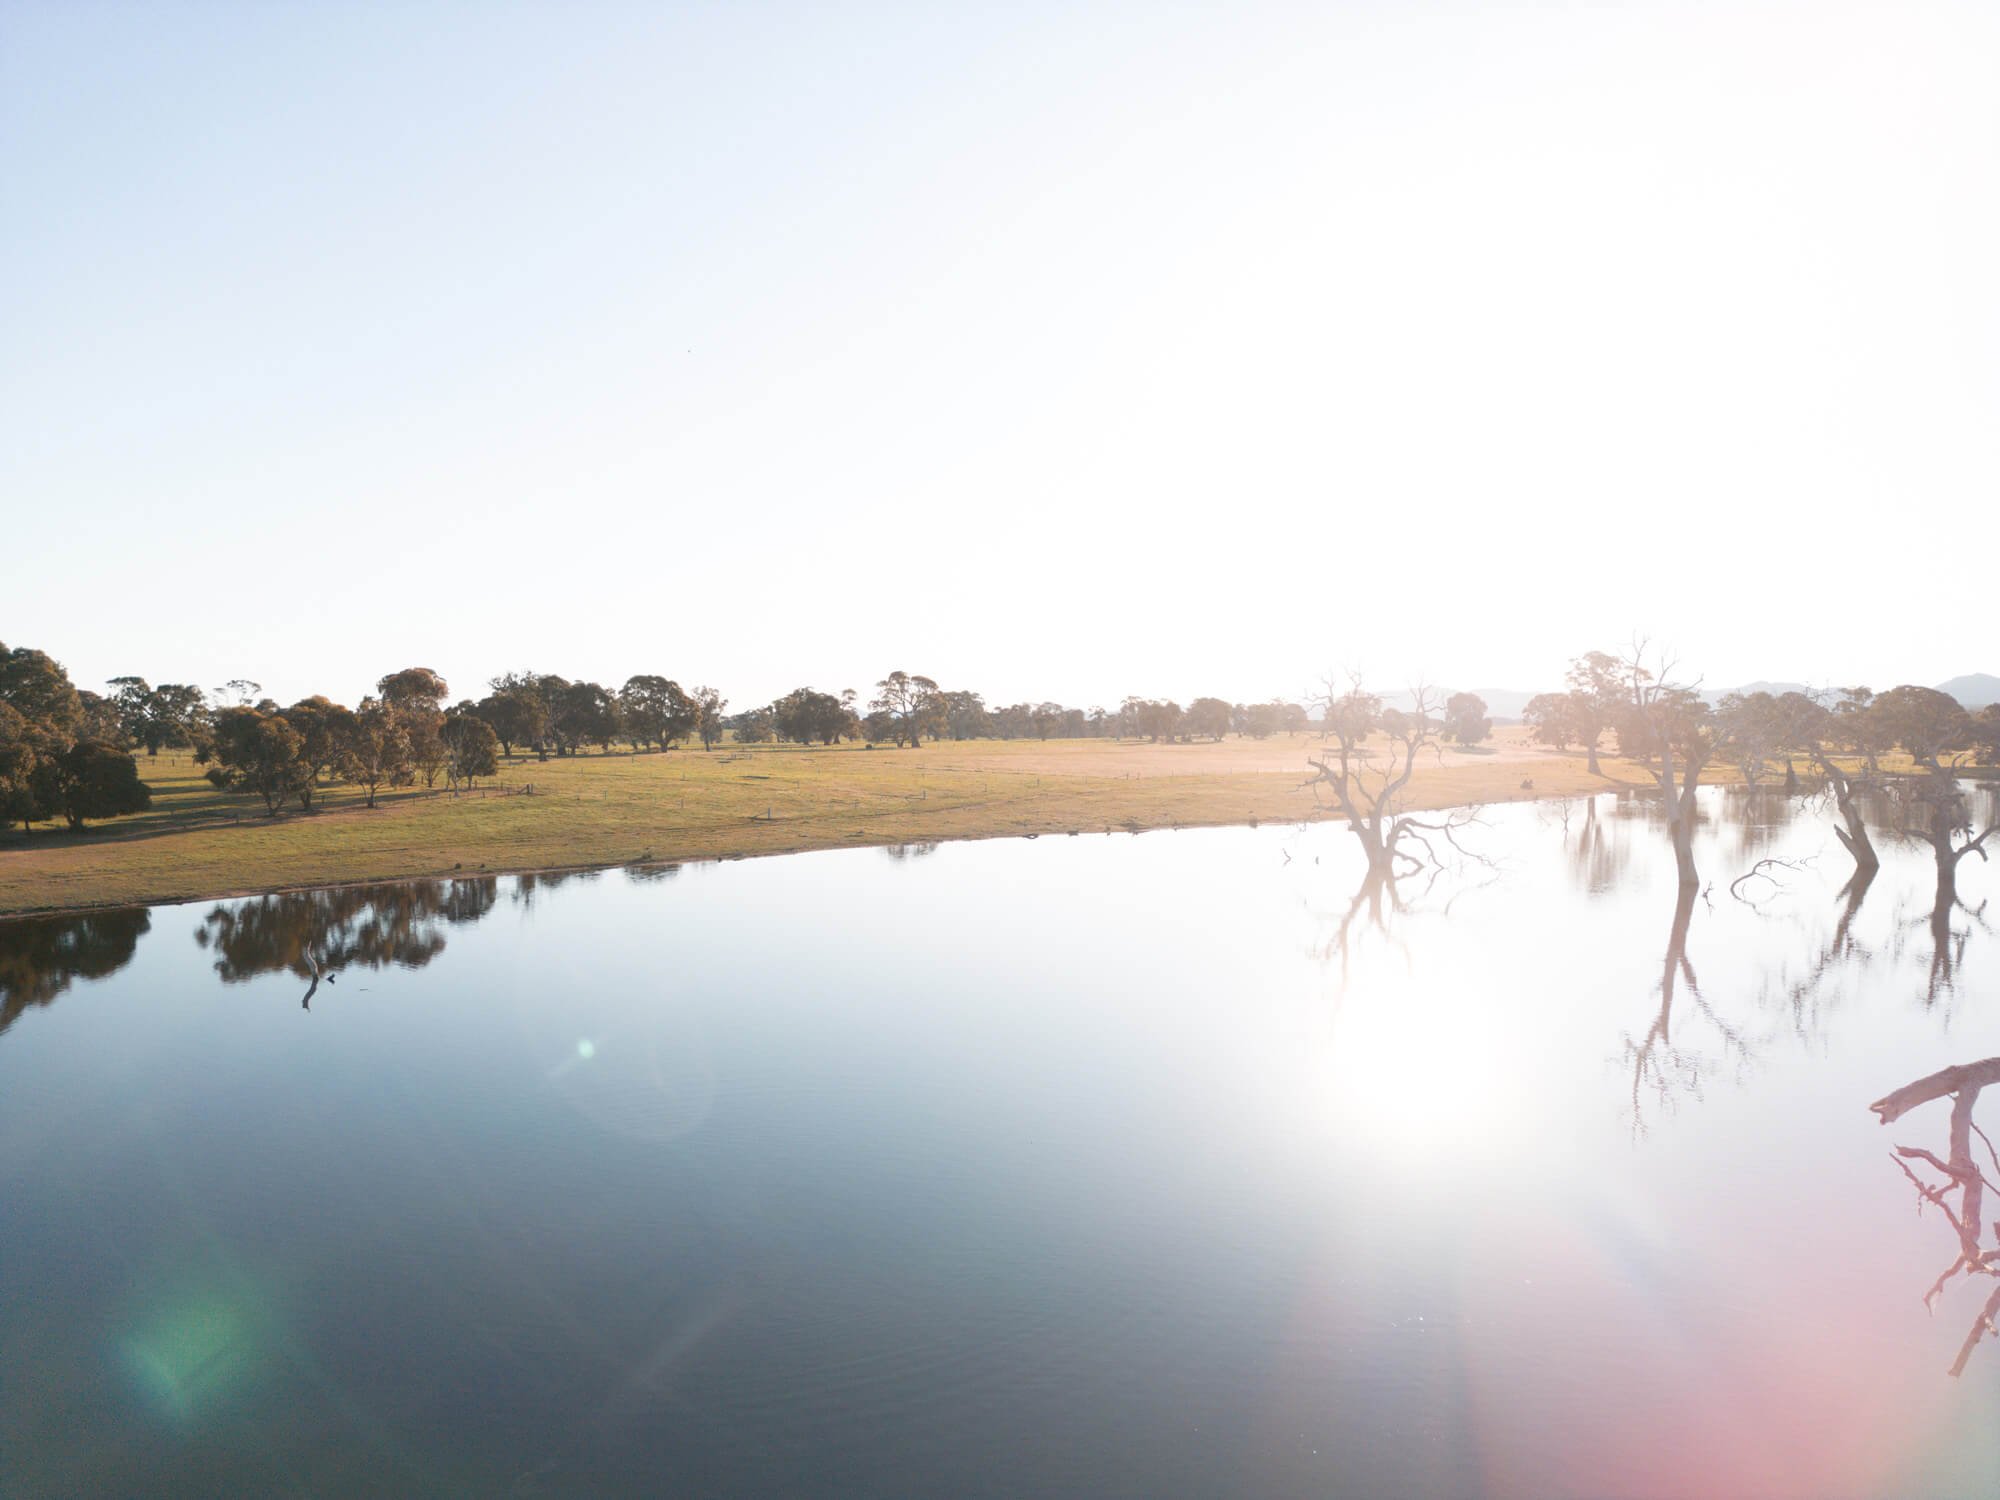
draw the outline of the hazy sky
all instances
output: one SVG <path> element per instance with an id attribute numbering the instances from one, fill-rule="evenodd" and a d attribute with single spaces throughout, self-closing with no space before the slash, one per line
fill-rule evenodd
<path id="1" fill-rule="evenodd" d="M 657 670 L 753 704 L 803 682 L 838 691 L 902 666 L 1003 700 L 1298 695 L 1331 666 L 1460 685 L 1549 686 L 1574 652 L 1651 631 L 1715 686 L 1761 676 L 1884 684 L 2000 668 L 1991 592 L 2000 542 L 2000 7 L 1984 4 L 1322 4 L 1309 6 L 106 4 L 0 4 L 0 640 L 48 648 L 87 686 L 117 672 L 356 698 L 387 669 L 431 664 L 462 693 L 510 666 L 604 679 Z"/>

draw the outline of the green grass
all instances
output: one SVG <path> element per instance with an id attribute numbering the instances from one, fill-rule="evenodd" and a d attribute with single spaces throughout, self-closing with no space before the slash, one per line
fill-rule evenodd
<path id="1" fill-rule="evenodd" d="M 493 781 L 470 792 L 407 790 L 384 795 L 372 810 L 352 787 L 323 788 L 314 812 L 265 817 L 260 800 L 216 792 L 185 753 L 140 759 L 142 777 L 155 789 L 153 810 L 73 834 L 49 828 L 0 835 L 0 913 L 198 899 L 284 888 L 424 876 L 658 862 L 949 839 L 1297 820 L 1327 815 L 1303 784 L 1317 740 L 1303 737 L 1159 747 L 1097 740 L 943 743 L 914 750 L 762 746 L 510 761 Z M 1502 755 L 1445 755 L 1442 764 L 1419 766 L 1409 805 L 1432 807 L 1584 792 L 1643 779 L 1638 769 L 1605 759 L 1608 777 L 1589 777 L 1580 757 L 1504 747 Z"/>

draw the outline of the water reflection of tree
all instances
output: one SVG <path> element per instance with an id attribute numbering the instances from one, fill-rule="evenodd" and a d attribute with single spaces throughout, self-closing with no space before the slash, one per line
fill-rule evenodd
<path id="1" fill-rule="evenodd" d="M 1455 843 L 1450 846 L 1451 859 L 1435 849 L 1428 849 L 1429 860 L 1400 870 L 1393 860 L 1388 866 L 1368 864 L 1356 889 L 1331 918 L 1331 929 L 1318 954 L 1323 963 L 1339 959 L 1344 981 L 1354 947 L 1365 932 L 1390 940 L 1407 957 L 1408 951 L 1394 933 L 1393 922 L 1400 915 L 1424 912 L 1448 918 L 1458 900 L 1493 884 L 1504 876 L 1497 862 Z M 1462 827 L 1478 821 L 1470 818 Z"/>
<path id="2" fill-rule="evenodd" d="M 34 917 L 0 922 L 0 1034 L 4 1034 L 29 1006 L 48 1006 L 77 980 L 105 978 L 131 961 L 139 938 L 150 929 L 150 913 L 144 909 L 126 909 L 63 917 Z"/>
<path id="3" fill-rule="evenodd" d="M 1660 1006 L 1643 1038 L 1625 1037 L 1622 1055 L 1631 1070 L 1631 1101 L 1634 1129 L 1644 1129 L 1644 1096 L 1651 1092 L 1663 1106 L 1670 1105 L 1677 1094 L 1686 1093 L 1699 1098 L 1707 1078 L 1720 1063 L 1734 1059 L 1739 1066 L 1751 1059 L 1751 1046 L 1740 1029 L 1725 1022 L 1704 995 L 1687 946 L 1698 891 L 1693 885 L 1680 885 L 1658 988 Z M 1720 1048 L 1720 1055 L 1689 1045 L 1684 1024 L 1680 1042 L 1673 1037 L 1676 1001 L 1685 998 L 1684 1011 L 1705 1022 Z"/>
<path id="4" fill-rule="evenodd" d="M 593 869 L 531 871 L 515 876 L 512 897 L 514 904 L 532 908 L 539 893 L 544 890 L 552 890 L 570 882 L 585 883 L 597 880 L 603 872 Z M 647 867 L 633 866 L 634 870 Z"/>
<path id="5" fill-rule="evenodd" d="M 420 967 L 434 959 L 445 947 L 444 927 L 477 921 L 491 911 L 497 899 L 497 880 L 491 876 L 469 879 L 425 881 L 275 894 L 214 908 L 194 935 L 197 943 L 215 954 L 215 971 L 225 983 L 245 982 L 260 975 L 288 971 L 312 982 L 345 968 Z"/>
<path id="6" fill-rule="evenodd" d="M 1793 971 L 1783 971 L 1765 991 L 1780 987 L 1795 1035 L 1803 1042 L 1817 1034 L 1822 1026 L 1831 984 L 1836 975 L 1855 973 L 1875 956 L 1856 934 L 1857 920 L 1879 870 L 1875 865 L 1859 865 L 1835 897 L 1841 906 L 1830 934 L 1809 959 L 1796 979 L 1789 976 Z"/>
<path id="7" fill-rule="evenodd" d="M 1583 798 L 1581 818 L 1573 817 L 1572 804 L 1561 804 L 1560 817 L 1564 849 L 1572 876 L 1579 887 L 1593 895 L 1603 894 L 1616 888 L 1626 876 L 1631 860 L 1632 848 L 1623 828 L 1610 818 L 1599 818 L 1597 797 Z"/>
<path id="8" fill-rule="evenodd" d="M 1934 887 L 1931 909 L 1924 923 L 1932 940 L 1924 1001 L 1932 1006 L 1952 991 L 1973 928 L 1991 932 L 1983 899 L 1976 907 L 1963 900 L 1958 889 L 1959 867 L 1973 854 L 1983 862 L 1988 859 L 1988 846 L 2000 832 L 2000 798 L 1991 788 L 1972 789 L 1952 775 L 1929 775 L 1912 779 L 1898 788 L 1894 799 L 1899 833 L 1928 847 L 1933 855 Z M 1963 927 L 1952 926 L 1954 914 L 1963 913 L 1969 919 Z M 1983 831 L 1973 832 L 1983 822 Z"/>
<path id="9" fill-rule="evenodd" d="M 1983 1193 L 1993 1186 L 1975 1157 L 1971 1142 L 1976 1133 L 2000 1176 L 2000 1155 L 1972 1117 L 1981 1089 L 2000 1080 L 2000 1057 L 1945 1069 L 1900 1088 L 1868 1106 L 1886 1126 L 1923 1104 L 1948 1096 L 1953 1099 L 1946 1156 L 1943 1160 L 1927 1149 L 1897 1145 L 1892 1157 L 1919 1194 L 1919 1203 L 1936 1207 L 1945 1216 L 1958 1242 L 1957 1254 L 1924 1296 L 1924 1305 L 1931 1309 L 1957 1275 L 1995 1277 L 1993 1288 L 1962 1344 L 1949 1374 L 1960 1376 L 1979 1342 L 1989 1332 L 2000 1332 L 2000 1225 L 1989 1225 L 1984 1214 Z M 1925 1166 L 1942 1180 L 1928 1181 L 1910 1164 Z M 1990 1228 L 1995 1247 L 1984 1248 Z"/>
<path id="10" fill-rule="evenodd" d="M 1322 960 L 1340 959 L 1344 979 L 1357 932 L 1357 921 L 1364 927 L 1386 935 L 1388 928 L 1386 912 L 1403 910 L 1399 881 L 1390 870 L 1370 865 L 1357 888 L 1335 920 L 1333 928 L 1320 954 Z"/>

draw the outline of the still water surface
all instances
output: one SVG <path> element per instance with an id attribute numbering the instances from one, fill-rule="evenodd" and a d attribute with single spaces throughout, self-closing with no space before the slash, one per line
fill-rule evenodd
<path id="1" fill-rule="evenodd" d="M 1883 836 L 1885 868 L 1858 899 L 1822 808 L 1777 794 L 1706 793 L 1701 892 L 1683 904 L 1655 808 L 1634 798 L 1496 808 L 1464 842 L 1487 857 L 1354 906 L 1361 870 L 1352 838 L 1327 825 L 856 851 L 588 877 L 462 881 L 286 896 L 0 927 L 0 1495 L 400 1494 L 1562 1496 L 1988 1496 L 2000 1487 L 2000 1340 L 1948 1376 L 1995 1280 L 1963 1273 L 1922 1304 L 1960 1240 L 1890 1155 L 1897 1144 L 1952 1158 L 1951 1101 L 1939 1097 L 1883 1127 L 1867 1106 L 1919 1077 L 2000 1054 L 1999 866 L 1962 863 L 1958 905 L 1936 912 L 1929 849 Z"/>

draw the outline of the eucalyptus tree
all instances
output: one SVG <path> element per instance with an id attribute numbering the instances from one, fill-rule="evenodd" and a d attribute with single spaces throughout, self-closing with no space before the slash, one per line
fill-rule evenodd
<path id="1" fill-rule="evenodd" d="M 367 807 L 374 808 L 380 788 L 406 785 L 414 779 L 411 759 L 411 746 L 403 717 L 393 706 L 371 697 L 356 711 L 340 760 L 341 773 L 349 780 L 365 790 Z"/>
<path id="2" fill-rule="evenodd" d="M 1888 733 L 1885 721 L 1874 709 L 1875 694 L 1865 686 L 1841 688 L 1830 707 L 1839 725 L 1841 740 L 1845 748 L 1862 757 L 1869 777 L 1879 774 L 1879 757 L 1894 747 L 1894 735 Z"/>
<path id="3" fill-rule="evenodd" d="M 473 712 L 454 710 L 445 716 L 439 737 L 446 753 L 445 770 L 449 786 L 472 786 L 478 776 L 490 776 L 498 773 L 498 737 L 490 726 Z"/>
<path id="4" fill-rule="evenodd" d="M 550 724 L 560 752 L 574 755 L 584 743 L 595 743 L 608 752 L 610 744 L 622 729 L 616 698 L 596 682 L 564 682 L 550 693 L 553 709 Z"/>
<path id="5" fill-rule="evenodd" d="M 774 729 L 779 738 L 799 744 L 835 745 L 847 728 L 850 711 L 838 696 L 801 686 L 773 703 L 771 709 Z"/>
<path id="6" fill-rule="evenodd" d="M 969 691 L 952 691 L 944 694 L 946 727 L 949 737 L 955 740 L 966 740 L 984 738 L 993 732 L 993 722 L 980 693 Z"/>
<path id="7" fill-rule="evenodd" d="M 946 703 L 938 685 L 933 679 L 896 670 L 877 683 L 877 697 L 868 704 L 872 712 L 883 715 L 889 738 L 905 748 L 915 748 L 927 734 L 935 739 L 943 733 L 946 725 Z"/>
<path id="8" fill-rule="evenodd" d="M 766 707 L 746 711 L 735 716 L 730 724 L 737 744 L 763 744 L 773 740 L 776 734 L 772 711 Z M 710 748 L 706 740 L 703 748 Z"/>
<path id="9" fill-rule="evenodd" d="M 0 702 L 9 705 L 42 734 L 55 738 L 74 737 L 83 724 L 84 714 L 81 698 L 63 667 L 44 652 L 29 647 L 9 650 L 0 642 Z"/>
<path id="10" fill-rule="evenodd" d="M 689 735 L 695 727 L 695 706 L 676 681 L 654 674 L 642 674 L 629 677 L 617 695 L 618 712 L 625 730 L 639 749 L 651 743 L 663 751 Z"/>
<path id="11" fill-rule="evenodd" d="M 1587 736 L 1580 720 L 1574 694 L 1566 692 L 1538 694 L 1528 700 L 1523 710 L 1523 719 L 1535 742 L 1560 751 L 1566 750 L 1573 744 L 1581 744 Z"/>
<path id="12" fill-rule="evenodd" d="M 1480 743 L 1491 737 L 1492 721 L 1488 715 L 1485 700 L 1475 694 L 1462 692 L 1449 696 L 1444 706 L 1444 733 L 1462 746 Z"/>
<path id="13" fill-rule="evenodd" d="M 1184 725 L 1186 733 L 1191 736 L 1197 735 L 1219 741 L 1229 733 L 1233 722 L 1233 711 L 1231 705 L 1222 699 L 1210 696 L 1194 698 L 1186 711 Z"/>
<path id="14" fill-rule="evenodd" d="M 1570 731 L 1587 752 L 1587 771 L 1599 775 L 1598 748 L 1602 734 L 1626 708 L 1630 695 L 1629 666 L 1619 658 L 1600 651 L 1589 651 L 1573 660 L 1567 672 Z"/>
<path id="15" fill-rule="evenodd" d="M 1185 711 L 1173 700 L 1127 699 L 1125 707 L 1129 711 L 1132 730 L 1137 736 L 1157 743 L 1175 738 L 1180 731 Z"/>
<path id="16" fill-rule="evenodd" d="M 703 685 L 695 688 L 691 698 L 695 720 L 695 731 L 705 751 L 711 750 L 722 738 L 725 728 L 723 715 L 728 702 L 715 688 Z"/>
<path id="17" fill-rule="evenodd" d="M 73 738 L 84 739 L 121 749 L 127 748 L 128 744 L 123 732 L 117 708 L 113 701 L 87 689 L 78 689 L 78 697 L 82 711 L 82 716 L 73 734 Z"/>
<path id="18" fill-rule="evenodd" d="M 1693 855 L 1693 834 L 1698 821 L 1697 790 L 1703 770 L 1728 744 L 1726 730 L 1693 687 L 1669 679 L 1676 664 L 1668 658 L 1650 666 L 1648 643 L 1639 639 L 1620 662 L 1626 692 L 1615 722 L 1622 756 L 1641 762 L 1661 792 L 1681 885 L 1695 885 L 1699 878 Z"/>
<path id="19" fill-rule="evenodd" d="M 303 810 L 310 811 L 315 793 L 321 781 L 334 771 L 344 750 L 353 720 L 352 712 L 319 694 L 293 704 L 283 716 L 300 738 L 298 757 L 302 772 L 296 789 Z"/>
<path id="20" fill-rule="evenodd" d="M 148 702 L 146 726 L 143 738 L 149 755 L 164 747 L 184 747 L 197 744 L 206 728 L 208 713 L 207 697 L 199 687 L 191 684 L 163 683 L 153 689 Z"/>
<path id="21" fill-rule="evenodd" d="M 153 688 L 142 676 L 125 675 L 108 679 L 107 685 L 115 690 L 111 699 L 124 743 L 135 746 L 143 743 L 150 716 L 150 704 Z M 150 752 L 157 754 L 157 746 Z"/>
<path id="22" fill-rule="evenodd" d="M 494 690 L 472 707 L 472 712 L 493 729 L 505 753 L 512 756 L 516 744 L 526 747 L 543 745 L 548 732 L 549 710 L 532 674 L 520 673 L 493 679 L 489 685 Z"/>
<path id="23" fill-rule="evenodd" d="M 1820 701 L 1802 693 L 1790 692 L 1776 700 L 1783 727 L 1782 749 L 1806 754 L 1817 768 L 1833 798 L 1841 821 L 1834 832 L 1857 866 L 1857 874 L 1871 880 L 1880 863 L 1869 834 L 1860 799 L 1861 790 L 1870 783 L 1866 774 L 1841 763 L 1839 751 L 1855 749 L 1849 733 L 1854 721 L 1852 715 L 1843 716 Z"/>
<path id="24" fill-rule="evenodd" d="M 448 684 L 441 675 L 426 667 L 409 667 L 385 676 L 377 682 L 377 692 L 381 701 L 398 709 L 425 709 L 442 712 L 443 701 L 449 694 Z"/>
<path id="25" fill-rule="evenodd" d="M 1923 774 L 1904 784 L 1904 834 L 1928 843 L 1934 853 L 1939 911 L 1947 911 L 1956 901 L 1956 874 L 1959 864 L 1971 853 L 1987 859 L 1987 844 L 2000 829 L 2000 820 L 1975 833 L 1968 801 L 1957 773 L 1979 745 L 1980 735 L 1972 717 L 1955 698 L 1931 688 L 1903 684 L 1877 697 L 1871 710 L 1883 735 L 1907 753 Z"/>
<path id="26" fill-rule="evenodd" d="M 48 815 L 41 807 L 41 769 L 43 761 L 41 740 L 22 715 L 9 704 L 0 701 L 0 831 L 15 822 L 21 823 L 24 833 L 30 831 L 32 823 Z"/>
<path id="27" fill-rule="evenodd" d="M 79 739 L 49 758 L 53 808 L 64 816 L 71 831 L 82 829 L 86 819 L 105 819 L 147 810 L 151 800 L 150 789 L 139 779 L 135 760 L 119 746 L 91 739 Z"/>
<path id="28" fill-rule="evenodd" d="M 311 766 L 305 757 L 304 738 L 284 715 L 246 704 L 226 707 L 215 716 L 207 780 L 219 789 L 257 794 L 265 803 L 268 816 L 275 816 L 284 803 L 310 790 Z"/>

